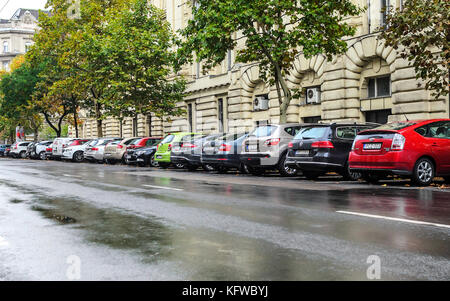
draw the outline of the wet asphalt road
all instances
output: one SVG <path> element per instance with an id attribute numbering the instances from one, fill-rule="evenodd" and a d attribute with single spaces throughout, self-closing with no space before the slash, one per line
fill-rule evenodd
<path id="1" fill-rule="evenodd" d="M 212 173 L 89 164 L 0 159 L 0 280 L 66 280 L 73 256 L 80 259 L 80 280 L 367 280 L 368 256 L 375 255 L 379 257 L 381 266 L 381 280 L 450 280 L 450 189 L 406 187 L 408 182 L 388 182 L 386 187 L 355 182 L 340 182 L 338 178 L 326 178 L 313 182 L 299 178 L 285 179 L 275 176 L 256 177 L 245 175 L 221 175 Z M 414 223 L 410 221 L 426 222 L 431 224 Z"/>

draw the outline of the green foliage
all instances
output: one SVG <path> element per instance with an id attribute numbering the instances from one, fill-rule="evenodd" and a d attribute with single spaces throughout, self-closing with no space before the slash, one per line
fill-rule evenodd
<path id="1" fill-rule="evenodd" d="M 391 46 L 399 52 L 402 58 L 407 59 L 414 66 L 417 79 L 421 78 L 425 81 L 427 89 L 433 90 L 433 93 L 437 99 L 440 95 L 448 95 L 449 83 L 450 52 L 449 48 L 450 34 L 450 1 L 446 0 L 409 0 L 404 2 L 403 10 L 398 9 L 390 14 L 388 18 L 388 27 L 381 35 L 385 40 L 386 45 Z"/>
<path id="2" fill-rule="evenodd" d="M 260 0 L 256 1 L 240 0 L 196 0 L 193 9 L 193 19 L 189 21 L 188 25 L 181 33 L 185 40 L 178 53 L 182 59 L 180 63 L 192 62 L 194 57 L 203 63 L 205 68 L 209 69 L 223 61 L 228 50 L 235 49 L 238 43 L 244 43 L 243 47 L 238 50 L 236 60 L 243 63 L 259 62 L 261 79 L 277 86 L 281 115 L 281 122 L 285 122 L 287 108 L 291 100 L 292 96 L 285 79 L 293 65 L 296 56 L 302 51 L 307 58 L 321 53 L 330 60 L 333 55 L 344 53 L 348 45 L 341 38 L 355 34 L 355 29 L 343 21 L 348 16 L 357 15 L 362 11 L 349 0 L 338 0 L 334 1 L 322 0 Z M 284 96 L 280 96 L 282 89 Z"/>

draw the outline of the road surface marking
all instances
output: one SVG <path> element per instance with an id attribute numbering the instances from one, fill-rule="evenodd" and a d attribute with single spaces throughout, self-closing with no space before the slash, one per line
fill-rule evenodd
<path id="1" fill-rule="evenodd" d="M 340 213 L 354 215 L 368 217 L 382 219 L 396 221 L 409 223 L 416 224 L 434 226 L 438 227 L 449 228 L 450 230 L 450 225 L 434 223 L 427 222 L 414 220 L 390 217 L 377 215 L 367 214 L 355 212 L 345 211 L 337 211 L 335 212 Z"/>
<path id="2" fill-rule="evenodd" d="M 149 185 L 143 185 L 143 186 L 151 188 L 166 189 L 168 190 L 183 191 L 183 189 L 168 187 L 159 186 Z"/>
<path id="3" fill-rule="evenodd" d="M 0 236 L 0 247 L 5 247 L 9 246 L 9 244 L 4 238 Z"/>

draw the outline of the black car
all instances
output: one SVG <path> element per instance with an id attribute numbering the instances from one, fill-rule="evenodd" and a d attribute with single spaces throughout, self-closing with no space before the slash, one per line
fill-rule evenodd
<path id="1" fill-rule="evenodd" d="M 245 172 L 245 167 L 241 160 L 240 155 L 241 155 L 243 140 L 248 137 L 248 133 L 237 133 L 235 134 L 230 134 L 209 142 L 204 145 L 202 154 L 201 159 L 201 163 L 206 165 L 210 165 L 216 170 L 220 172 L 226 172 L 230 169 L 238 169 L 243 172 Z"/>
<path id="2" fill-rule="evenodd" d="M 202 154 L 202 150 L 205 144 L 216 139 L 225 135 L 224 133 L 220 133 L 216 134 L 212 134 L 207 136 L 203 135 L 195 134 L 184 136 L 181 141 L 177 143 L 173 143 L 172 147 L 171 158 L 171 163 L 172 163 L 179 168 L 186 168 L 190 170 L 195 170 L 202 166 L 205 170 L 209 171 L 211 170 L 210 166 L 202 165 L 201 158 Z"/>
<path id="3" fill-rule="evenodd" d="M 348 166 L 348 159 L 352 144 L 357 134 L 361 131 L 372 128 L 377 125 L 369 124 L 340 124 L 335 123 L 331 124 L 321 124 L 313 125 L 303 128 L 294 138 L 290 143 L 286 163 L 287 165 L 301 170 L 304 176 L 309 179 L 314 179 L 328 172 L 336 172 L 342 175 L 345 179 L 354 180 L 358 179 L 361 175 L 357 173 L 350 173 Z"/>
<path id="4" fill-rule="evenodd" d="M 127 150 L 126 155 L 125 153 L 126 162 L 127 164 L 132 165 L 136 164 L 142 167 L 146 166 L 157 167 L 159 163 L 154 161 L 154 156 L 156 152 L 157 148 L 157 145 L 153 145 L 151 146 L 150 146 Z"/>

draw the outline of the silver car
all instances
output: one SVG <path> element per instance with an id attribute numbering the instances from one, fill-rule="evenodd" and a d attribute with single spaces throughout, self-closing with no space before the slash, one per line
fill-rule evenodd
<path id="1" fill-rule="evenodd" d="M 278 170 L 282 176 L 295 176 L 297 173 L 297 169 L 289 167 L 285 164 L 289 143 L 293 138 L 306 124 L 299 124 L 293 123 L 291 124 L 283 124 L 279 125 L 273 124 L 262 125 L 255 128 L 243 142 L 241 156 L 241 161 L 247 168 L 249 172 L 255 175 L 259 175 L 264 174 L 265 170 L 274 169 Z"/>
<path id="2" fill-rule="evenodd" d="M 84 157 L 87 161 L 94 162 L 103 162 L 104 160 L 104 152 L 106 145 L 110 142 L 114 141 L 121 140 L 121 138 L 99 138 L 94 140 L 86 147 L 86 148 L 84 152 Z"/>

